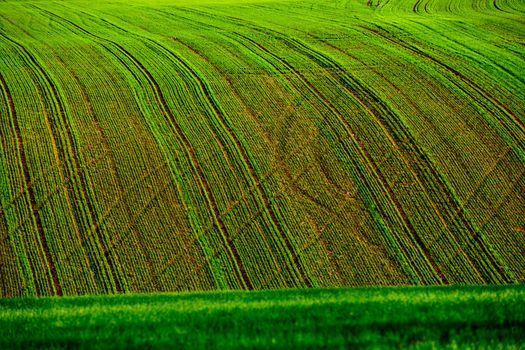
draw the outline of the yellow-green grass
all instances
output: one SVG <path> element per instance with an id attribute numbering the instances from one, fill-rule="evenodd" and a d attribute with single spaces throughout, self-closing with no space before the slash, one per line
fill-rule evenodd
<path id="1" fill-rule="evenodd" d="M 117 296 L 22 298 L 0 299 L 0 345 L 2 349 L 37 348 L 142 349 L 146 348 L 229 349 L 284 348 L 288 349 L 331 348 L 396 348 L 431 349 L 435 348 L 466 349 L 519 349 L 525 341 L 525 294 L 523 286 L 477 286 L 473 287 L 420 287 L 283 290 L 277 291 L 121 295 Z"/>
<path id="2" fill-rule="evenodd" d="M 102 294 L 106 293 L 386 285 L 501 284 L 525 283 L 525 83 L 525 2 L 520 0 L 260 1 L 41 1 L 0 1 L 0 296 Z"/>

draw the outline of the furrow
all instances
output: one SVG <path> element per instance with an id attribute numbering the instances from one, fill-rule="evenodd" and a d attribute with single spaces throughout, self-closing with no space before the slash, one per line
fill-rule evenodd
<path id="1" fill-rule="evenodd" d="M 416 13 L 417 14 L 421 13 L 420 12 L 419 8 L 423 0 L 417 0 L 414 4 L 412 8 L 412 12 Z"/>
<path id="2" fill-rule="evenodd" d="M 40 249 L 42 250 L 45 258 L 47 271 L 46 275 L 49 285 L 54 287 L 54 294 L 58 295 L 62 295 L 62 290 L 46 236 L 44 231 L 40 214 L 36 206 L 36 197 L 33 190 L 30 186 L 26 191 L 31 207 L 33 225 L 36 226 L 36 230 L 38 235 Z M 16 112 L 14 103 L 7 84 L 2 74 L 0 74 L 0 83 L 5 100 L 7 104 L 11 120 L 11 125 L 14 130 L 16 141 L 18 156 L 22 170 L 25 186 L 30 182 L 30 173 L 21 136 L 20 128 Z M 46 294 L 40 285 L 39 278 L 36 273 L 34 263 L 31 258 L 31 267 L 33 274 L 34 283 L 37 295 L 41 296 Z"/>
<path id="3" fill-rule="evenodd" d="M 272 57 L 280 62 L 298 77 L 337 118 L 344 127 L 347 133 L 352 139 L 363 158 L 372 168 L 374 173 L 378 180 L 387 191 L 389 199 L 392 201 L 403 221 L 421 247 L 424 248 L 424 246 L 417 235 L 404 210 L 398 201 L 393 191 L 380 171 L 377 165 L 363 145 L 363 143 L 352 129 L 343 116 L 331 102 L 311 83 L 298 71 L 284 60 L 274 54 L 266 48 L 247 37 L 238 33 L 235 33 L 251 43 Z M 436 272 L 445 284 L 446 278 L 439 269 L 428 252 L 424 251 L 425 257 L 437 270 Z M 365 173 L 361 170 L 359 170 L 361 181 L 365 184 L 367 183 Z M 350 151 L 349 156 L 353 162 L 352 152 Z M 360 168 L 358 164 L 354 163 L 357 169 Z M 277 71 L 281 70 L 274 66 Z M 419 278 L 424 278 L 421 274 Z M 371 188 L 370 193 L 374 192 Z"/>
<path id="4" fill-rule="evenodd" d="M 509 12 L 504 10 L 498 5 L 497 0 L 493 0 L 493 7 L 499 11 L 507 13 Z"/>
<path id="5" fill-rule="evenodd" d="M 141 62 L 136 59 L 132 54 L 119 44 L 111 40 L 95 35 L 76 24 L 53 13 L 39 8 L 35 6 L 36 8 L 52 17 L 59 19 L 61 22 L 66 23 L 75 28 L 82 33 L 93 38 L 97 41 L 102 41 L 112 46 L 116 49 L 132 63 L 140 71 L 147 81 L 151 90 L 154 94 L 158 104 L 164 116 L 170 120 L 170 124 L 173 128 L 176 136 L 182 142 L 185 151 L 202 186 L 209 206 L 212 211 L 214 219 L 223 238 L 223 243 L 225 244 L 225 248 L 229 253 L 235 266 L 239 281 L 247 289 L 251 290 L 253 287 L 237 250 L 235 246 L 229 243 L 228 232 L 226 227 L 220 215 L 217 204 L 214 200 L 210 186 L 206 179 L 195 152 L 189 141 L 178 124 L 174 115 L 171 111 L 158 84 L 152 75 Z M 114 51 L 108 50 L 114 55 Z"/>
<path id="6" fill-rule="evenodd" d="M 197 72 L 190 67 L 187 63 L 168 49 L 163 46 L 148 39 L 151 42 L 162 48 L 171 57 L 186 69 L 190 75 L 198 84 L 201 90 L 206 97 L 207 102 L 220 122 L 223 129 L 228 135 L 235 145 L 236 149 L 249 173 L 251 178 L 251 186 L 256 190 L 258 197 L 262 199 L 264 207 L 272 222 L 284 243 L 289 253 L 293 255 L 294 249 L 274 211 L 267 194 L 263 186 L 260 178 L 246 149 L 233 130 L 227 117 L 221 109 L 219 105 L 215 100 L 208 85 L 200 77 Z M 300 274 L 302 282 L 308 287 L 313 286 L 310 280 L 299 261 L 295 259 L 293 262 Z M 176 41 L 194 51 L 191 47 L 179 40 Z"/>
<path id="7" fill-rule="evenodd" d="M 485 255 L 492 267 L 499 276 L 497 278 L 501 281 L 507 283 L 512 283 L 511 277 L 506 274 L 503 265 L 484 243 L 482 238 L 468 218 L 460 211 L 457 215 L 451 214 L 449 221 L 457 216 L 459 216 L 461 226 L 467 229 L 470 234 L 470 238 L 473 239 Z M 425 159 L 425 163 L 429 164 L 429 168 L 433 175 L 429 178 L 432 179 L 430 188 L 438 184 L 441 193 L 447 201 L 448 205 L 444 206 L 450 212 L 461 206 L 458 199 L 455 198 L 445 180 L 441 178 L 438 171 L 434 169 L 431 162 L 426 155 L 422 151 L 418 151 L 419 156 Z M 456 76 L 463 77 L 462 74 L 442 62 L 436 60 L 432 57 L 422 51 L 402 42 L 389 37 L 375 30 L 370 31 L 393 43 L 429 60 L 440 66 L 452 71 Z M 483 271 L 484 267 L 480 261 L 477 267 Z M 460 79 L 466 81 L 470 81 L 467 77 Z M 417 147 L 413 140 L 414 147 Z M 461 233 L 461 227 L 458 227 Z"/>
<path id="8" fill-rule="evenodd" d="M 81 223 L 87 221 L 92 223 L 95 221 L 94 210 L 91 204 L 87 198 L 86 187 L 74 147 L 74 143 L 70 128 L 68 124 L 64 106 L 58 89 L 51 78 L 32 53 L 21 44 L 0 33 L 0 35 L 17 47 L 19 49 L 29 66 L 34 68 L 34 72 L 38 75 L 43 89 L 47 89 L 46 95 L 50 97 L 51 101 L 47 101 L 53 111 L 51 118 L 47 115 L 46 120 L 53 138 L 57 155 L 59 161 L 69 164 L 73 163 L 73 165 L 66 167 L 68 174 L 67 178 L 72 180 L 73 186 L 76 190 L 75 210 L 77 223 Z M 118 292 L 122 291 L 120 284 L 116 276 L 113 263 L 107 254 L 105 258 L 109 268 L 110 273 L 113 277 L 113 284 Z M 63 180 L 67 177 L 62 175 Z M 78 187 L 74 185 L 80 183 Z"/>
<path id="9" fill-rule="evenodd" d="M 392 189 L 380 171 L 361 141 L 342 115 L 330 101 L 311 83 L 298 71 L 292 66 L 282 59 L 271 52 L 263 46 L 242 34 L 234 32 L 235 35 L 239 36 L 278 61 L 299 78 L 317 97 L 331 112 L 335 116 L 351 138 L 360 155 L 363 157 L 364 163 L 372 167 L 371 172 L 375 175 L 377 180 L 386 191 L 388 200 L 392 203 L 406 228 L 410 233 L 414 240 L 418 245 L 420 250 L 424 255 L 426 260 L 436 271 L 436 276 L 446 284 L 446 278 L 437 265 L 423 243 L 395 195 Z M 212 14 L 192 9 L 183 9 L 188 12 L 192 12 L 200 15 L 234 23 L 239 23 L 241 25 L 265 34 L 275 36 L 296 50 L 305 54 L 323 67 L 328 65 L 334 67 L 334 62 L 328 63 L 324 62 L 317 57 L 318 53 L 314 55 L 302 44 L 299 45 L 298 41 L 289 39 L 277 31 L 259 27 L 251 23 L 248 23 L 239 19 L 226 16 L 219 18 Z M 368 171 L 358 170 L 359 174 L 358 176 L 366 189 L 369 187 L 365 175 Z M 355 162 L 352 156 L 355 152 L 347 150 L 356 169 L 360 169 L 359 164 Z M 279 73 L 282 73 L 278 67 L 269 62 Z M 372 196 L 376 196 L 375 192 L 371 189 L 369 189 Z M 356 96 L 352 91 L 348 90 L 354 98 Z M 388 216 L 384 211 L 382 217 Z M 420 274 L 420 278 L 424 279 L 423 275 Z M 341 145 L 345 142 L 340 140 Z M 402 243 L 398 240 L 396 244 Z M 285 74 L 285 79 L 288 79 Z"/>
<path id="10" fill-rule="evenodd" d="M 141 38 L 156 46 L 181 67 L 189 78 L 196 83 L 198 88 L 204 97 L 206 106 L 212 110 L 215 117 L 219 122 L 222 129 L 217 132 L 221 134 L 225 131 L 229 138 L 233 141 L 236 151 L 240 156 L 244 165 L 251 177 L 250 181 L 252 186 L 256 189 L 258 197 L 261 198 L 272 223 L 277 230 L 288 251 L 293 255 L 293 247 L 278 219 L 270 203 L 268 196 L 265 191 L 245 147 L 232 129 L 227 117 L 213 96 L 210 87 L 188 63 L 172 51 L 161 44 L 148 38 L 141 36 Z M 300 274 L 302 281 L 306 286 L 311 287 L 312 283 L 300 263 L 294 259 L 294 264 Z M 110 25 L 130 34 L 127 30 L 103 19 L 99 19 Z M 181 44 L 186 45 L 179 41 Z"/>
<path id="11" fill-rule="evenodd" d="M 308 287 L 312 287 L 312 283 L 310 279 L 294 253 L 294 249 L 272 206 L 256 170 L 246 148 L 231 127 L 231 123 L 213 96 L 211 89 L 205 81 L 200 76 L 187 62 L 165 46 L 149 38 L 141 36 L 139 37 L 157 47 L 182 68 L 190 79 L 196 83 L 198 88 L 204 97 L 206 106 L 212 110 L 215 117 L 219 122 L 222 129 L 217 131 L 219 134 L 226 133 L 235 146 L 236 151 L 239 155 L 250 176 L 251 186 L 256 189 L 258 197 L 262 199 L 264 207 L 274 227 L 285 244 L 287 250 L 291 256 L 295 256 L 293 263 L 295 267 L 299 272 L 302 282 Z M 99 17 L 99 19 L 109 25 L 127 33 L 133 35 L 125 29 Z M 193 49 L 183 42 L 174 38 L 176 41 L 194 51 Z"/>
<path id="12" fill-rule="evenodd" d="M 493 106 L 512 120 L 519 131 L 520 135 L 516 135 L 516 133 L 506 125 L 502 119 L 497 118 L 502 127 L 511 135 L 516 145 L 522 145 L 525 141 L 525 123 L 508 108 L 487 91 L 481 87 L 471 79 L 448 64 L 435 58 L 429 54 L 417 47 L 409 44 L 399 39 L 389 36 L 387 30 L 381 27 L 376 25 L 377 30 L 371 29 L 367 29 L 371 32 L 377 35 L 399 47 L 403 48 L 441 68 L 445 71 L 450 73 L 458 79 L 456 81 L 449 79 L 457 88 L 464 92 L 467 96 L 471 96 L 485 111 L 490 111 L 493 109 L 486 105 L 486 100 Z M 468 86 L 482 98 L 477 98 L 474 96 L 462 86 L 462 83 Z M 525 154 L 518 152 L 518 156 L 525 161 Z M 494 113 L 490 113 L 495 117 Z"/>
<path id="13" fill-rule="evenodd" d="M 314 51 L 311 53 L 305 53 L 321 64 L 324 62 L 329 66 L 336 68 L 341 74 L 337 77 L 345 87 L 350 86 L 351 90 L 347 89 L 349 93 L 355 96 L 365 108 L 370 109 L 375 117 L 387 122 L 391 129 L 389 134 L 396 135 L 394 131 L 397 127 L 388 122 L 397 119 L 385 104 L 371 91 L 365 88 L 362 84 L 348 76 L 342 67 L 325 56 Z M 454 202 L 455 198 L 446 184 L 426 154 L 420 150 L 416 143 L 412 138 L 410 132 L 401 130 L 402 134 L 409 140 L 412 150 L 416 151 L 418 158 L 423 161 L 427 166 L 415 168 L 420 172 L 425 174 L 427 188 L 432 189 L 435 184 L 439 185 L 441 189 L 436 192 L 439 199 L 439 195 L 445 194 L 449 202 Z M 496 271 L 502 276 L 498 277 L 508 282 L 510 278 L 505 275 L 503 268 L 498 264 L 494 265 Z M 467 225 L 468 230 L 472 233 L 474 240 L 479 244 L 479 236 L 474 234 L 475 230 L 466 220 L 463 220 L 463 225 Z M 301 46 L 310 51 L 305 45 L 295 40 L 283 39 L 293 43 L 292 47 Z M 375 104 L 379 106 L 379 110 L 375 108 Z M 386 120 L 382 116 L 389 116 Z M 419 162 L 412 163 L 417 166 Z M 451 205 L 452 209 L 457 206 Z M 478 267 L 484 269 L 482 265 Z M 491 276 L 490 271 L 487 276 Z"/>
<path id="14" fill-rule="evenodd" d="M 256 213 L 252 215 L 250 219 L 243 224 L 239 226 L 231 237 L 232 241 L 238 238 L 242 233 L 245 228 L 250 224 L 258 217 L 264 213 L 264 208 L 260 208 Z M 266 173 L 260 181 L 264 181 L 274 175 L 277 168 L 284 164 L 288 159 L 284 159 Z M 222 218 L 228 215 L 232 212 L 234 208 L 242 204 L 247 198 L 240 198 L 233 206 L 221 214 Z M 310 139 L 301 145 L 294 151 L 290 152 L 289 158 L 295 157 L 297 153 L 309 144 L 314 139 Z M 164 271 L 168 269 L 170 265 L 176 263 L 179 256 L 174 256 L 176 257 L 171 258 L 169 263 L 165 266 Z M 213 253 L 207 257 L 207 262 L 222 252 L 218 250 Z M 203 230 L 203 234 L 214 228 L 214 226 L 209 226 Z M 194 240 L 188 244 L 191 246 L 198 241 L 198 237 Z M 294 181 L 303 174 L 307 170 L 303 170 L 295 179 L 291 180 Z M 255 187 L 250 190 L 255 191 Z M 201 266 L 204 267 L 205 263 Z M 162 274 L 161 271 L 158 275 Z"/>

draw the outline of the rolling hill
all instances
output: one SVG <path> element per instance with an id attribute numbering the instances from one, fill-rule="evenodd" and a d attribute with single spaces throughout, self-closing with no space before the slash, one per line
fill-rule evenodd
<path id="1" fill-rule="evenodd" d="M 525 2 L 520 0 L 398 0 L 297 1 L 293 0 L 147 1 L 0 1 L 0 297 L 223 290 L 388 285 L 506 284 L 525 283 Z"/>

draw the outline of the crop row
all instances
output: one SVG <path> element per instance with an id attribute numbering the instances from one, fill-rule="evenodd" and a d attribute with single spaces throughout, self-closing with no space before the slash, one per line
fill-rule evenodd
<path id="1" fill-rule="evenodd" d="M 508 283 L 523 281 L 522 232 L 525 144 L 522 67 L 519 24 L 520 2 L 472 1 L 472 7 L 452 1 L 390 1 L 348 2 L 341 9 L 328 4 L 288 3 L 244 6 L 174 6 L 103 4 L 8 3 L 0 5 L 0 132 L 0 205 L 1 295 L 48 295 L 208 289 L 248 289 L 386 284 Z M 474 18 L 470 24 L 445 22 L 441 16 Z M 507 42 L 504 46 L 494 44 L 505 33 Z M 486 16 L 496 28 L 484 30 Z"/>

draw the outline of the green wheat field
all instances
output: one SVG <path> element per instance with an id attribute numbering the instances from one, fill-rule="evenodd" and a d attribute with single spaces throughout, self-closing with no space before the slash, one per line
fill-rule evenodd
<path id="1" fill-rule="evenodd" d="M 281 291 L 188 293 L 176 294 L 137 294 L 131 295 L 52 298 L 0 299 L 0 347 L 22 349 L 32 348 L 61 349 L 83 348 L 108 349 L 292 349 L 364 349 L 522 349 L 525 342 L 525 288 L 514 286 L 471 287 L 400 287 L 328 289 L 300 289 Z"/>
<path id="2" fill-rule="evenodd" d="M 524 345 L 525 263 L 525 0 L 71 0 L 0 0 L 0 326 L 0 347 L 160 347 L 181 345 L 208 349 L 215 333 L 218 347 L 364 347 L 384 347 L 519 348 Z"/>

